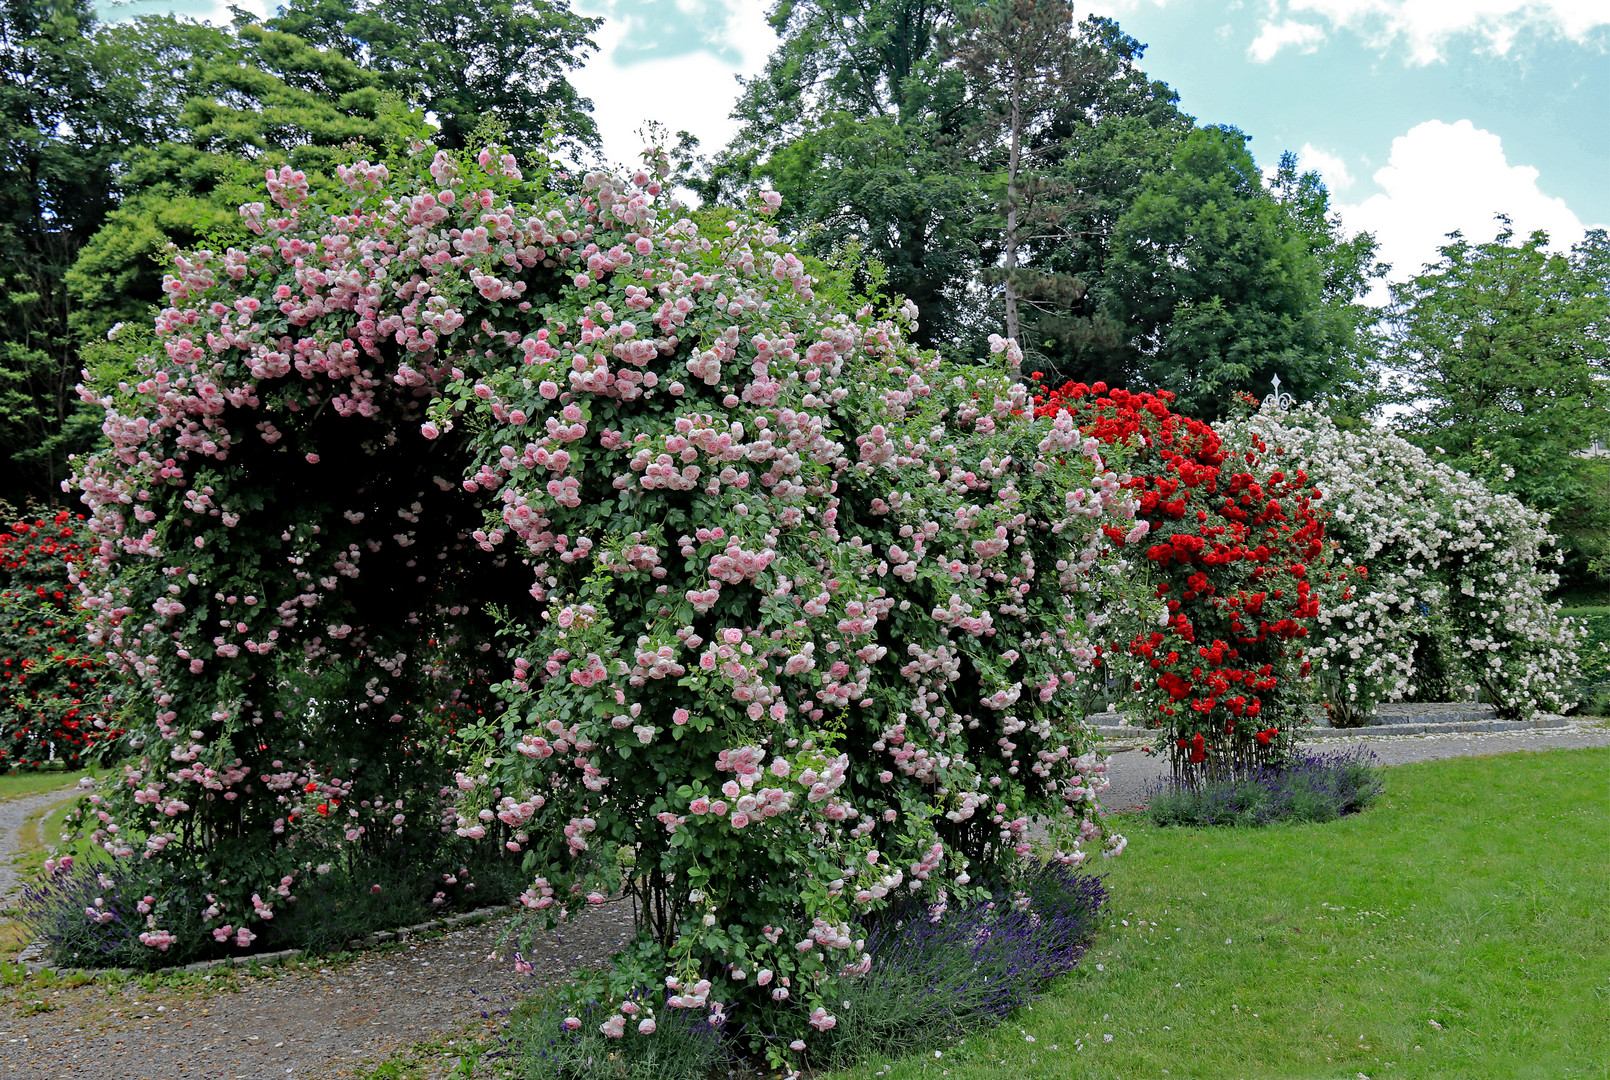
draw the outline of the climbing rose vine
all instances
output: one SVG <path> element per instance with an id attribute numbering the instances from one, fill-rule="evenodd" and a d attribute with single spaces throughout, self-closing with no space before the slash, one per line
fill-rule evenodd
<path id="1" fill-rule="evenodd" d="M 1160 744 L 1170 755 L 1176 774 L 1191 780 L 1236 773 L 1281 760 L 1304 722 L 1303 706 L 1311 697 L 1303 645 L 1320 604 L 1309 579 L 1310 564 L 1324 555 L 1323 530 L 1309 476 L 1253 431 L 1226 442 L 1209 425 L 1172 412 L 1167 391 L 1156 395 L 1071 383 L 1036 396 L 1036 413 L 1126 452 L 1130 475 L 1122 484 L 1138 500 L 1138 524 L 1126 534 L 1113 524 L 1102 525 L 1110 545 L 1140 550 L 1135 572 L 1153 593 L 1152 617 L 1111 645 L 1127 654 L 1124 674 L 1147 725 L 1161 728 Z"/>
<path id="2" fill-rule="evenodd" d="M 1336 549 L 1322 588 L 1326 595 L 1310 647 L 1326 701 L 1338 723 L 1363 722 L 1380 702 L 1425 695 L 1473 697 L 1479 690 L 1507 716 L 1520 717 L 1570 707 L 1577 660 L 1577 633 L 1548 595 L 1556 584 L 1546 518 L 1395 435 L 1342 431 L 1311 406 L 1289 411 L 1269 404 L 1227 430 L 1226 439 L 1255 439 L 1278 447 L 1322 491 L 1328 538 Z"/>
<path id="3" fill-rule="evenodd" d="M 84 516 L 61 511 L 42 517 L 27 516 L 0 532 L 0 770 L 38 767 L 54 759 L 76 766 L 99 745 L 121 733 L 109 721 L 108 703 L 97 681 L 100 665 L 86 645 L 73 577 L 83 557 L 81 544 Z"/>
<path id="4" fill-rule="evenodd" d="M 659 159 L 630 179 L 591 172 L 579 184 L 491 149 L 472 157 L 421 153 L 405 177 L 363 162 L 340 169 L 343 190 L 317 194 L 293 171 L 269 176 L 270 206 L 243 207 L 257 243 L 179 261 L 151 349 L 125 384 L 99 391 L 112 447 L 79 470 L 99 545 L 84 583 L 105 653 L 144 687 L 146 757 L 105 800 L 99 838 L 115 855 L 219 861 L 229 844 L 193 845 L 194 834 L 249 836 L 267 852 L 259 868 L 233 866 L 215 921 L 249 926 L 272 889 L 296 890 L 306 848 L 390 851 L 423 811 L 396 809 L 439 763 L 456 804 L 440 824 L 453 838 L 523 861 L 526 908 L 546 921 L 624 890 L 636 900 L 639 940 L 617 960 L 608 1001 L 663 983 L 671 1006 L 745 1015 L 780 1046 L 835 1022 L 822 986 L 868 968 L 862 926 L 896 892 L 925 896 L 936 914 L 1028 861 L 1030 817 L 1049 818 L 1048 849 L 1067 864 L 1123 850 L 1097 812 L 1104 771 L 1078 721 L 1104 660 L 1102 624 L 1126 582 L 1115 540 L 1145 535 L 1121 467 L 1127 448 L 1039 418 L 1001 361 L 953 371 L 903 340 L 913 315 L 852 299 L 848 272 L 811 272 L 766 220 L 778 197 L 694 223 L 665 198 Z M 604 1033 L 652 1032 L 623 1010 Z"/>

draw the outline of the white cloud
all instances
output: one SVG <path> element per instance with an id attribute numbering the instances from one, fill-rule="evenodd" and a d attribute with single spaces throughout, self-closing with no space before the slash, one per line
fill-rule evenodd
<path id="1" fill-rule="evenodd" d="M 607 158 L 621 165 L 636 165 L 643 145 L 636 132 L 648 121 L 660 121 L 673 133 L 685 129 L 700 138 L 702 152 L 713 152 L 725 144 L 738 127 L 728 116 L 740 92 L 734 76 L 759 74 L 778 39 L 764 18 L 768 5 L 743 0 L 586 0 L 576 5 L 582 14 L 605 16 L 606 22 L 595 36 L 600 51 L 570 79 L 580 93 L 592 99 Z"/>
<path id="2" fill-rule="evenodd" d="M 1451 38 L 1472 36 L 1488 50 L 1499 55 L 1507 53 L 1520 31 L 1532 31 L 1584 42 L 1598 28 L 1610 26 L 1610 4 L 1603 0 L 1271 0 L 1271 19 L 1265 25 L 1253 49 L 1271 33 L 1274 18 L 1300 13 L 1325 19 L 1333 29 L 1354 31 L 1373 47 L 1383 51 L 1402 42 L 1412 63 L 1428 64 L 1442 60 Z M 1280 45 L 1304 43 L 1284 40 Z M 1294 25 L 1288 17 L 1285 26 Z"/>
<path id="3" fill-rule="evenodd" d="M 1339 156 L 1315 147 L 1310 143 L 1305 143 L 1297 154 L 1298 164 L 1300 172 L 1318 172 L 1324 180 L 1327 190 L 1333 194 L 1345 191 L 1355 183 L 1355 179 L 1348 170 L 1345 160 Z"/>
<path id="4" fill-rule="evenodd" d="M 1080 19 L 1090 15 L 1097 15 L 1117 18 L 1144 7 L 1165 8 L 1170 0 L 1090 0 L 1076 4 L 1075 16 Z M 1241 6 L 1239 0 L 1234 0 L 1228 10 L 1235 11 Z"/>
<path id="5" fill-rule="evenodd" d="M 1256 62 L 1265 63 L 1270 61 L 1280 52 L 1289 47 L 1299 48 L 1303 53 L 1313 53 L 1325 38 L 1325 31 L 1317 25 L 1297 22 L 1289 19 L 1277 24 L 1269 21 L 1263 24 L 1257 37 L 1248 48 L 1248 56 Z"/>
<path id="6" fill-rule="evenodd" d="M 1498 136 L 1462 119 L 1453 125 L 1430 119 L 1394 139 L 1389 162 L 1372 176 L 1381 191 L 1358 203 L 1336 207 L 1349 231 L 1373 231 L 1380 244 L 1380 257 L 1393 265 L 1391 279 L 1403 281 L 1437 258 L 1447 233 L 1458 229 L 1472 242 L 1489 242 L 1498 232 L 1497 213 L 1510 216 L 1516 234 L 1524 236 L 1539 228 L 1548 232 L 1552 246 L 1564 249 L 1581 238 L 1584 226 L 1562 199 L 1546 195 L 1537 187 L 1538 170 L 1528 165 L 1510 165 Z"/>

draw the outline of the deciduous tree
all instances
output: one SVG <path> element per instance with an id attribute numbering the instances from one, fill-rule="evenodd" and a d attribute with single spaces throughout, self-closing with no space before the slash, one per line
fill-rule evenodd
<path id="1" fill-rule="evenodd" d="M 1475 245 L 1456 232 L 1422 273 L 1393 288 L 1391 361 L 1408 378 L 1399 398 L 1413 410 L 1399 423 L 1407 436 L 1426 448 L 1440 447 L 1457 466 L 1555 516 L 1569 552 L 1567 570 L 1579 585 L 1587 581 L 1589 560 L 1604 557 L 1610 512 L 1595 481 L 1593 461 L 1576 455 L 1610 433 L 1610 249 L 1604 230 L 1594 230 L 1568 252 L 1550 251 L 1546 232 L 1517 239 L 1507 220 L 1495 240 Z"/>
<path id="2" fill-rule="evenodd" d="M 549 127 L 559 130 L 572 148 L 597 147 L 599 138 L 589 102 L 568 82 L 567 73 L 580 65 L 596 46 L 589 37 L 603 21 L 574 14 L 567 0 L 499 0 L 493 3 L 470 3 L 465 0 L 293 0 L 264 24 L 339 53 L 354 64 L 379 74 L 381 85 L 400 94 L 410 105 L 432 115 L 440 128 L 437 144 L 461 149 L 488 115 L 501 122 L 508 141 L 526 152 L 544 145 Z"/>

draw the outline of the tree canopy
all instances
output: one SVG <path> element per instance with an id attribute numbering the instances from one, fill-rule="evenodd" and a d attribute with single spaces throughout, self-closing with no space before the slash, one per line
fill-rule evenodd
<path id="1" fill-rule="evenodd" d="M 485 117 L 496 117 L 507 139 L 518 151 L 529 152 L 544 145 L 549 128 L 561 132 L 572 146 L 597 147 L 598 134 L 589 103 L 568 81 L 567 72 L 579 66 L 596 46 L 589 37 L 603 21 L 574 14 L 567 0 L 500 0 L 494 3 L 468 3 L 463 0 L 292 0 L 264 24 L 271 29 L 294 34 L 375 74 L 379 85 L 398 93 L 409 105 L 433 116 L 440 130 L 436 141 L 447 148 L 462 149 Z"/>
<path id="2" fill-rule="evenodd" d="M 50 495 L 66 474 L 66 457 L 93 441 L 95 424 L 80 413 L 74 388 L 80 368 L 71 327 L 76 305 L 64 281 L 79 252 L 116 204 L 119 165 L 132 148 L 171 133 L 172 104 L 181 94 L 167 54 L 173 42 L 163 33 L 138 33 L 101 25 L 86 0 L 9 0 L 0 6 L 0 450 L 10 461 L 0 497 L 16 500 L 25 495 Z"/>
<path id="3" fill-rule="evenodd" d="M 1595 440 L 1610 438 L 1610 243 L 1603 229 L 1593 230 L 1568 252 L 1550 251 L 1546 232 L 1517 238 L 1506 221 L 1492 242 L 1475 244 L 1455 232 L 1424 271 L 1392 289 L 1392 364 L 1406 379 L 1398 397 L 1409 410 L 1399 424 L 1413 441 L 1428 448 L 1440 448 L 1459 467 L 1555 516 L 1570 553 L 1568 570 L 1579 582 L 1590 576 L 1589 562 L 1602 561 L 1610 547 L 1610 518 L 1601 459 L 1581 456 Z"/>
<path id="4" fill-rule="evenodd" d="M 1301 396 L 1357 399 L 1374 339 L 1366 331 L 1374 315 L 1358 302 L 1377 271 L 1372 238 L 1344 236 L 1319 177 L 1286 160 L 1271 185 L 1259 172 L 1239 131 L 1196 127 L 1171 90 L 1139 69 L 1144 48 L 1107 18 L 1076 22 L 1062 0 L 1007 0 L 951 4 L 814 0 L 776 5 L 771 17 L 781 39 L 764 72 L 748 83 L 733 114 L 743 125 L 701 192 L 708 198 L 730 197 L 745 184 L 764 179 L 783 192 L 786 220 L 820 251 L 853 239 L 887 271 L 887 292 L 909 296 L 920 310 L 917 340 L 960 356 L 977 355 L 990 332 L 1019 338 L 1029 365 L 1053 381 L 1067 378 L 1173 391 L 1192 415 L 1224 416 L 1235 392 L 1264 389 L 1276 373 Z"/>

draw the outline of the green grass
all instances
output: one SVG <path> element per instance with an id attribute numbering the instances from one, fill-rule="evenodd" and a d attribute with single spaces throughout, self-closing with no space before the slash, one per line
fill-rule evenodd
<path id="1" fill-rule="evenodd" d="M 1259 830 L 1154 828 L 1135 817 L 1123 820 L 1129 851 L 1110 865 L 1111 919 L 1078 970 L 996 1030 L 928 1057 L 870 1063 L 833 1076 L 994 1080 L 1003 1076 L 1089 1080 L 1274 1080 L 1447 1077 L 1462 1080 L 1610 1078 L 1610 749 L 1458 759 L 1388 768 L 1385 793 L 1372 811 L 1323 825 L 1278 825 Z"/>
<path id="2" fill-rule="evenodd" d="M 45 771 L 0 774 L 0 801 L 6 801 L 44 792 L 71 787 L 87 773 L 82 771 L 43 770 Z"/>

